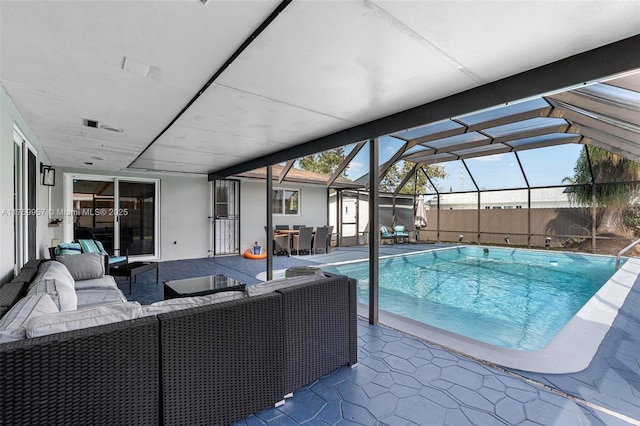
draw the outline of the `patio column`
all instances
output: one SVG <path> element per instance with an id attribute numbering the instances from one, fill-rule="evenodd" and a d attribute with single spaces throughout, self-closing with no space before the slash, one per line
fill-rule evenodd
<path id="1" fill-rule="evenodd" d="M 378 138 L 369 141 L 370 161 L 369 172 L 369 239 L 369 323 L 375 326 L 378 322 L 379 312 L 378 306 L 379 296 L 379 240 L 380 236 L 379 231 L 379 178 L 378 174 L 379 166 L 379 155 Z"/>
<path id="2" fill-rule="evenodd" d="M 267 238 L 266 245 L 267 255 L 266 260 L 267 276 L 267 280 L 273 279 L 273 241 L 272 200 L 272 196 L 273 184 L 272 180 L 273 174 L 271 164 L 266 169 L 266 230 Z"/>

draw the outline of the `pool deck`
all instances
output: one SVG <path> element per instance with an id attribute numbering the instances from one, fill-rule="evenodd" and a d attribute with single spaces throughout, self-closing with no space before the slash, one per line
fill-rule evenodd
<path id="1" fill-rule="evenodd" d="M 370 325 L 364 318 L 358 320 L 359 362 L 355 368 L 343 367 L 297 391 L 282 407 L 265 409 L 241 421 L 236 425 L 346 425 L 355 424 L 378 425 L 467 425 L 539 424 L 544 425 L 640 425 L 640 279 L 636 277 L 626 299 L 588 368 L 576 373 L 560 374 L 531 373 L 481 362 L 427 341 L 382 325 Z M 208 259 L 162 262 L 160 266 L 160 281 L 219 273 L 225 274 L 252 284 L 261 281 L 256 277 L 265 267 L 265 262 L 232 256 Z M 327 254 L 308 256 L 274 257 L 274 270 L 285 269 L 291 266 L 326 264 L 368 258 L 368 246 L 335 249 Z M 141 274 L 130 298 L 146 304 L 156 300 L 162 287 L 155 285 L 155 274 Z M 432 244 L 380 246 L 380 256 L 444 247 Z M 127 286 L 126 281 L 118 279 L 119 285 Z"/>

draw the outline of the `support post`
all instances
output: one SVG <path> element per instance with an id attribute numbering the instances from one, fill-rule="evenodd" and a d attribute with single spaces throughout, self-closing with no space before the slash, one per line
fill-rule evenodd
<path id="1" fill-rule="evenodd" d="M 369 141 L 370 160 L 369 169 L 369 263 L 369 323 L 373 325 L 377 325 L 379 318 L 379 311 L 378 307 L 379 297 L 379 241 L 380 237 L 379 230 L 379 177 L 378 173 L 379 163 L 379 155 L 378 138 Z"/>
<path id="2" fill-rule="evenodd" d="M 272 182 L 273 175 L 272 166 L 268 165 L 266 172 L 266 229 L 267 239 L 266 243 L 267 251 L 266 263 L 267 271 L 267 280 L 273 280 L 273 232 L 272 203 L 273 181 Z"/>

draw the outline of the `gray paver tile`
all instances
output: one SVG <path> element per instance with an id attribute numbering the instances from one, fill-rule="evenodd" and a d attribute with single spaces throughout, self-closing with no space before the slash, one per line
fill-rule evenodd
<path id="1" fill-rule="evenodd" d="M 417 395 L 407 398 L 401 399 L 398 403 L 396 411 L 396 415 L 419 424 L 427 424 L 440 425 L 444 423 L 446 412 L 445 408 L 432 402 L 421 396 Z M 426 420 L 430 423 L 425 423 Z"/>
<path id="2" fill-rule="evenodd" d="M 501 418 L 507 421 L 512 424 L 517 424 L 525 420 L 526 416 L 523 404 L 520 402 L 510 398 L 504 398 L 497 403 L 495 407 L 495 413 Z"/>
<path id="3" fill-rule="evenodd" d="M 459 403 L 452 398 L 443 391 L 435 388 L 428 387 L 424 387 L 420 390 L 419 394 L 429 400 L 445 408 L 450 409 L 456 409 L 459 407 Z"/>
<path id="4" fill-rule="evenodd" d="M 379 419 L 387 417 L 392 416 L 395 412 L 399 399 L 393 395 L 389 393 L 385 393 L 372 398 L 369 402 L 366 407 L 372 415 Z"/>
<path id="5" fill-rule="evenodd" d="M 457 365 L 443 368 L 440 377 L 442 379 L 459 385 L 471 390 L 477 390 L 481 388 L 483 384 L 483 376 L 470 370 L 462 369 Z"/>
<path id="6" fill-rule="evenodd" d="M 344 401 L 363 407 L 367 405 L 369 398 L 361 387 L 351 382 L 346 381 L 340 383 L 336 385 L 336 389 Z"/>
<path id="7" fill-rule="evenodd" d="M 384 360 L 389 366 L 392 369 L 398 370 L 404 372 L 411 373 L 415 373 L 416 367 L 407 360 L 397 356 L 393 355 L 386 356 Z"/>
<path id="8" fill-rule="evenodd" d="M 493 412 L 494 407 L 492 403 L 484 397 L 478 393 L 458 385 L 455 385 L 450 388 L 448 392 L 462 404 L 466 406 L 471 407 L 490 412 Z"/>
<path id="9" fill-rule="evenodd" d="M 399 398 L 404 398 L 419 394 L 419 388 L 405 386 L 403 385 L 393 384 L 389 389 L 392 394 Z"/>
<path id="10" fill-rule="evenodd" d="M 454 409 L 447 409 L 445 419 L 444 425 L 449 426 L 472 426 L 474 425 L 460 409 L 456 408 Z"/>
<path id="11" fill-rule="evenodd" d="M 522 403 L 534 400 L 540 398 L 536 388 L 532 387 L 526 390 L 520 389 L 508 388 L 505 393 L 510 397 Z"/>
<path id="12" fill-rule="evenodd" d="M 494 415 L 484 411 L 475 409 L 470 407 L 461 407 L 460 409 L 469 420 L 475 425 L 489 426 L 500 425 L 507 425 L 507 422 L 496 417 Z"/>
<path id="13" fill-rule="evenodd" d="M 346 420 L 365 425 L 371 425 L 375 424 L 375 419 L 370 412 L 363 407 L 349 403 L 350 402 L 343 402 L 342 408 L 343 418 Z"/>

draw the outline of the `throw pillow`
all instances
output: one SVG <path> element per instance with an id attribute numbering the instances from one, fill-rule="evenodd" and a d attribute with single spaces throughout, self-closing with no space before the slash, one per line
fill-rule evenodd
<path id="1" fill-rule="evenodd" d="M 299 276 L 269 281 L 254 285 L 250 285 L 245 288 L 246 293 L 250 296 L 253 296 L 271 293 L 283 288 L 286 288 L 297 285 L 313 282 L 322 279 L 316 275 L 308 275 L 306 276 Z"/>
<path id="2" fill-rule="evenodd" d="M 65 266 L 74 280 L 83 280 L 103 277 L 105 273 L 104 256 L 100 253 L 83 253 L 79 255 L 67 256 L 57 256 L 56 260 Z"/>
<path id="3" fill-rule="evenodd" d="M 76 243 L 59 243 L 55 250 L 56 255 L 72 255 L 79 254 L 82 252 L 80 244 Z"/>

